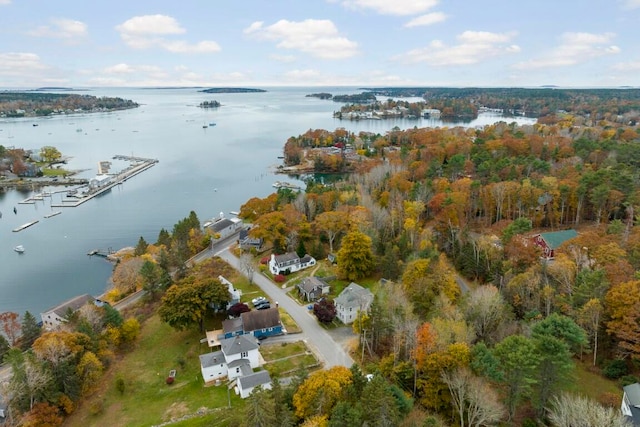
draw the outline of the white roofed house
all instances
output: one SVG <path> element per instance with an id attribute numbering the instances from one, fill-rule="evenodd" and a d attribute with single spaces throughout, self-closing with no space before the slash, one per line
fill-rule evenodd
<path id="1" fill-rule="evenodd" d="M 277 275 L 275 274 L 293 273 L 315 265 L 317 260 L 308 254 L 301 258 L 294 251 L 280 255 L 276 255 L 272 254 L 269 263 L 269 268 L 272 274 Z"/>
<path id="2" fill-rule="evenodd" d="M 242 290 L 236 289 L 232 283 L 222 276 L 221 275 L 217 277 L 222 284 L 227 286 L 229 294 L 229 301 L 227 305 L 227 309 L 240 301 L 242 294 Z"/>
<path id="3" fill-rule="evenodd" d="M 373 294 L 367 289 L 353 282 L 346 287 L 334 301 L 336 308 L 338 318 L 345 324 L 350 324 L 355 320 L 359 311 L 363 312 L 367 312 L 374 298 Z"/>
<path id="4" fill-rule="evenodd" d="M 260 386 L 262 389 L 269 390 L 272 388 L 271 383 L 271 378 L 267 370 L 263 370 L 249 375 L 238 378 L 237 382 L 237 386 L 238 392 L 242 398 L 247 398 L 256 387 Z"/>
<path id="5" fill-rule="evenodd" d="M 634 383 L 623 387 L 623 397 L 621 407 L 621 412 L 633 426 L 640 426 L 640 384 Z"/>
<path id="6" fill-rule="evenodd" d="M 259 347 L 254 337 L 250 335 L 239 335 L 229 338 L 220 340 L 221 350 L 201 355 L 200 354 L 201 372 L 205 383 L 209 383 L 216 380 L 226 377 L 233 379 L 242 376 L 252 374 L 254 369 L 259 367 L 261 359 L 258 351 Z"/>

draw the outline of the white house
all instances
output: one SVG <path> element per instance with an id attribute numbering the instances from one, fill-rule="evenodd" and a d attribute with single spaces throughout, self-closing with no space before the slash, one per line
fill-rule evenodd
<path id="1" fill-rule="evenodd" d="M 359 311 L 367 312 L 374 298 L 373 294 L 367 289 L 357 284 L 352 282 L 340 294 L 334 301 L 336 308 L 338 318 L 345 324 L 349 324 L 354 321 Z"/>
<path id="2" fill-rule="evenodd" d="M 233 284 L 225 278 L 219 274 L 218 279 L 222 284 L 227 286 L 228 291 L 230 299 L 227 305 L 227 309 L 240 301 L 242 295 L 242 291 L 235 288 Z"/>
<path id="3" fill-rule="evenodd" d="M 237 383 L 237 388 L 239 395 L 243 398 L 247 398 L 256 387 L 260 386 L 264 389 L 269 390 L 271 389 L 271 379 L 269 374 L 267 370 L 263 370 L 249 375 L 238 378 Z"/>
<path id="4" fill-rule="evenodd" d="M 220 240 L 237 232 L 243 228 L 243 224 L 241 219 L 237 218 L 224 218 L 223 213 L 220 213 L 220 217 L 214 221 L 210 221 L 204 224 L 205 229 L 210 229 L 214 234 L 219 236 Z"/>
<path id="5" fill-rule="evenodd" d="M 102 175 L 97 175 L 93 178 L 89 180 L 89 187 L 92 189 L 96 189 L 104 186 L 112 182 L 112 176 L 104 174 L 100 174 Z"/>
<path id="6" fill-rule="evenodd" d="M 45 311 L 39 314 L 44 328 L 49 330 L 56 328 L 66 321 L 66 316 L 70 313 L 75 312 L 88 303 L 96 303 L 95 298 L 88 294 L 77 296 Z"/>
<path id="7" fill-rule="evenodd" d="M 313 257 L 307 254 L 301 258 L 294 252 L 290 252 L 282 255 L 276 255 L 272 254 L 269 263 L 269 268 L 272 274 L 282 274 L 286 272 L 293 273 L 315 265 L 316 261 Z"/>
<path id="8" fill-rule="evenodd" d="M 623 387 L 624 392 L 621 407 L 622 414 L 631 422 L 634 427 L 640 425 L 640 384 L 635 383 Z"/>
<path id="9" fill-rule="evenodd" d="M 206 384 L 216 380 L 226 377 L 232 379 L 252 374 L 253 369 L 260 367 L 260 356 L 255 338 L 251 336 L 239 335 L 230 338 L 220 340 L 221 350 L 205 354 L 199 356 L 201 365 L 201 373 Z"/>

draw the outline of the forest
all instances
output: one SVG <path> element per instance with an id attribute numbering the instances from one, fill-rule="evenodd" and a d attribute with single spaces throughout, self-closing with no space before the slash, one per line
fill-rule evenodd
<path id="1" fill-rule="evenodd" d="M 2 91 L 0 94 L 0 117 L 29 117 L 46 116 L 54 114 L 67 114 L 77 112 L 108 111 L 133 108 L 138 107 L 138 104 L 130 100 L 126 100 L 116 97 L 98 97 L 87 95 L 29 92 Z"/>

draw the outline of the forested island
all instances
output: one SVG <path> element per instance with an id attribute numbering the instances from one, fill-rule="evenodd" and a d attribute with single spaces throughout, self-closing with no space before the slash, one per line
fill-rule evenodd
<path id="1" fill-rule="evenodd" d="M 245 88 L 223 87 L 218 88 L 210 88 L 201 90 L 198 92 L 211 93 L 262 93 L 267 91 L 262 89 L 249 88 Z"/>
<path id="2" fill-rule="evenodd" d="M 67 114 L 98 112 L 104 112 L 134 108 L 140 106 L 136 102 L 116 97 L 99 97 L 88 95 L 49 93 L 4 91 L 0 93 L 0 117 L 14 118 L 25 117 L 32 117 Z"/>
<path id="3" fill-rule="evenodd" d="M 420 117 L 424 115 L 422 110 L 439 110 L 442 120 L 475 119 L 482 110 L 491 110 L 499 112 L 506 116 L 523 116 L 545 120 L 554 120 L 555 116 L 566 113 L 587 118 L 592 122 L 613 116 L 627 116 L 640 110 L 640 89 L 587 89 L 527 88 L 370 88 L 360 94 L 333 97 L 334 101 L 352 103 L 343 107 L 334 115 L 339 118 L 357 119 L 395 117 Z M 425 101 L 417 102 L 402 101 L 402 97 L 421 97 Z M 377 96 L 385 96 L 391 98 L 386 101 L 375 101 Z"/>
<path id="4" fill-rule="evenodd" d="M 199 107 L 204 108 L 216 108 L 220 107 L 221 104 L 216 100 L 211 100 L 213 101 L 204 101 L 199 104 Z"/>

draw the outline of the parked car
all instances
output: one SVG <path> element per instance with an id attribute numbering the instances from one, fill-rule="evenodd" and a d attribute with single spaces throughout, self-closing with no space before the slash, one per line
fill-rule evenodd
<path id="1" fill-rule="evenodd" d="M 268 302 L 266 298 L 262 296 L 255 298 L 252 300 L 252 304 L 255 306 L 256 306 L 262 303 L 267 302 Z"/>
<path id="2" fill-rule="evenodd" d="M 255 306 L 255 309 L 258 310 L 269 309 L 270 307 L 270 302 L 268 301 L 266 301 L 262 303 Z"/>

